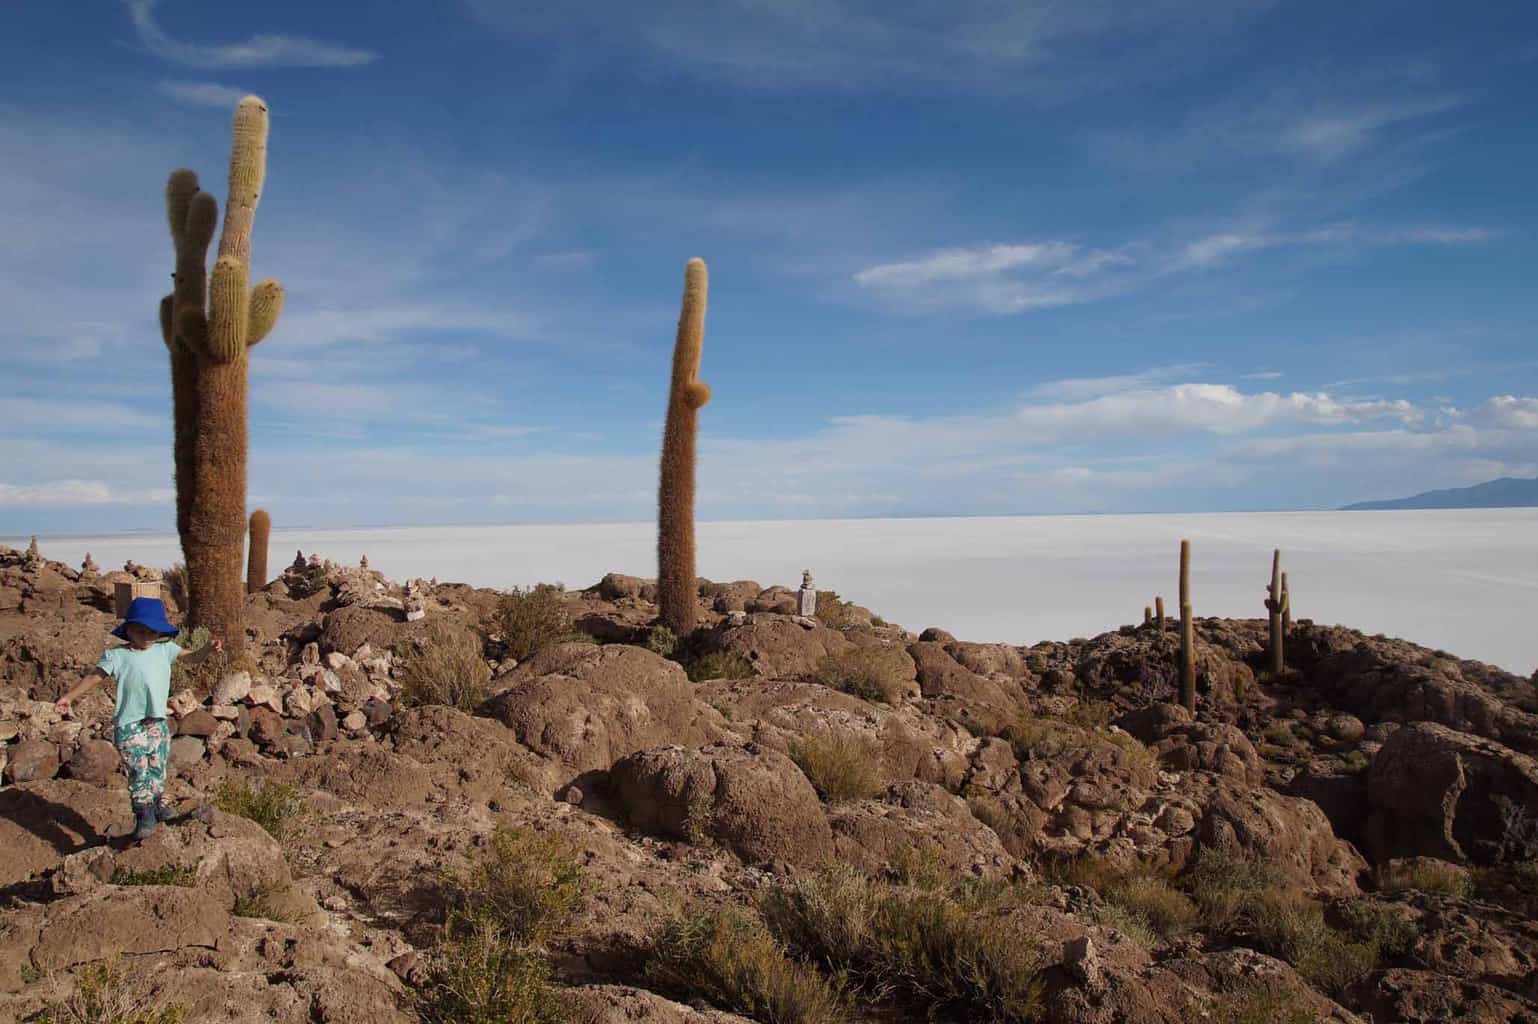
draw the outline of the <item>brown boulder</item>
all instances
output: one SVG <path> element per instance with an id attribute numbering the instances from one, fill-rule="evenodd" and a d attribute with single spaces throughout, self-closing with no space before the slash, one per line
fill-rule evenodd
<path id="1" fill-rule="evenodd" d="M 1538 761 L 1492 740 L 1460 732 L 1432 722 L 1417 722 L 1391 734 L 1372 762 L 1368 777 L 1369 814 L 1363 841 L 1375 860 L 1420 855 L 1481 864 L 1538 856 L 1538 849 L 1509 849 L 1513 842 L 1525 847 L 1538 843 L 1538 837 L 1521 837 L 1515 820 L 1538 804 Z"/>
<path id="2" fill-rule="evenodd" d="M 204 738 L 212 736 L 217 728 L 218 722 L 208 711 L 202 708 L 198 708 L 183 716 L 177 721 L 176 734 L 180 736 L 188 736 Z"/>
<path id="3" fill-rule="evenodd" d="M 915 662 L 917 679 L 922 695 L 927 698 L 953 697 L 968 705 L 982 705 L 1006 713 L 1025 704 L 1025 692 L 1017 680 L 987 678 L 965 667 L 954 658 L 945 645 L 938 642 L 920 641 L 909 646 L 907 650 Z"/>
<path id="4" fill-rule="evenodd" d="M 57 866 L 68 854 L 105 843 L 109 836 L 131 830 L 129 806 L 121 790 L 114 791 L 76 780 L 49 780 L 0 789 L 0 870 L 0 887 L 26 880 Z"/>
<path id="5" fill-rule="evenodd" d="M 59 751 L 53 743 L 40 739 L 26 739 L 7 748 L 6 779 L 13 784 L 18 784 L 53 779 L 60 769 Z"/>
<path id="6" fill-rule="evenodd" d="M 810 868 L 824 860 L 833 849 L 832 834 L 815 790 L 795 763 L 783 754 L 754 745 L 742 747 L 718 743 L 698 749 L 670 747 L 633 754 L 615 764 L 610 774 L 612 790 L 633 826 L 646 832 L 684 840 L 715 839 L 750 863 L 781 861 Z"/>
<path id="7" fill-rule="evenodd" d="M 1196 837 L 1200 846 L 1270 863 L 1302 885 L 1332 895 L 1354 895 L 1359 891 L 1357 879 L 1367 866 L 1353 846 L 1337 838 L 1323 812 L 1310 801 L 1282 795 L 1266 787 L 1244 787 L 1224 779 L 1205 808 Z"/>
<path id="8" fill-rule="evenodd" d="M 70 778 L 102 787 L 109 785 L 117 773 L 121 758 L 111 742 L 99 740 L 85 740 L 71 757 L 66 766 L 66 772 Z"/>
<path id="9" fill-rule="evenodd" d="M 1005 850 L 997 834 L 973 816 L 966 802 L 935 785 L 913 782 L 891 787 L 881 799 L 850 802 L 829 810 L 836 858 L 874 874 L 906 856 L 916 855 L 949 876 L 1008 877 L 1020 870 L 1019 862 Z"/>
<path id="10" fill-rule="evenodd" d="M 628 645 L 599 646 L 576 643 L 546 647 L 495 683 L 505 688 L 488 702 L 482 712 L 502 722 L 525 747 L 567 766 L 562 784 L 585 772 L 606 770 L 625 754 L 672 743 L 698 745 L 725 735 L 724 723 L 719 712 L 697 700 L 682 666 L 645 649 Z"/>
<path id="11" fill-rule="evenodd" d="M 810 630 L 785 616 L 756 614 L 739 626 L 726 626 L 713 636 L 712 645 L 715 650 L 741 655 L 751 663 L 757 675 L 773 679 L 811 680 L 817 676 L 819 664 L 827 655 L 848 652 L 854 646 L 839 633 L 819 624 Z"/>
<path id="12" fill-rule="evenodd" d="M 30 953 L 33 964 L 43 970 L 59 970 L 120 955 L 139 955 L 164 952 L 191 946 L 213 949 L 229 927 L 229 912 L 216 895 L 199 889 L 170 886 L 139 886 L 125 889 L 109 888 L 70 898 L 50 907 L 48 916 Z"/>
<path id="13" fill-rule="evenodd" d="M 259 746 L 265 749 L 275 748 L 286 734 L 287 726 L 282 716 L 265 707 L 256 707 L 250 711 L 250 721 L 249 738 Z"/>
<path id="14" fill-rule="evenodd" d="M 713 583 L 708 591 L 712 600 L 713 611 L 724 614 L 736 611 L 747 611 L 749 605 L 763 591 L 761 585 L 755 581 L 742 580 L 725 583 Z"/>
<path id="15" fill-rule="evenodd" d="M 627 598 L 639 599 L 645 586 L 649 581 L 639 577 L 615 573 L 608 573 L 592 589 L 606 600 L 615 601 Z"/>
<path id="16" fill-rule="evenodd" d="M 377 651 L 387 650 L 409 636 L 415 635 L 421 631 L 415 624 L 405 622 L 403 613 L 388 612 L 360 605 L 349 605 L 331 611 L 325 617 L 319 640 L 320 648 L 326 652 L 335 651 L 350 656 L 366 643 Z"/>

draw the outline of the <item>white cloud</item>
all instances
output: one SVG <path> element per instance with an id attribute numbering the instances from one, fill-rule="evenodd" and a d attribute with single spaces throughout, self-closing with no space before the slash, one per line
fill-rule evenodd
<path id="1" fill-rule="evenodd" d="M 1323 160 L 1334 160 L 1367 146 L 1384 130 L 1403 123 L 1416 121 L 1453 110 L 1463 105 L 1463 98 L 1455 95 L 1392 98 L 1363 103 L 1332 104 L 1300 117 L 1283 127 L 1277 138 L 1282 147 Z"/>
<path id="2" fill-rule="evenodd" d="M 213 107 L 232 110 L 250 92 L 241 88 L 208 81 L 187 81 L 163 80 L 157 84 L 158 91 L 170 98 L 189 105 Z"/>
<path id="3" fill-rule="evenodd" d="M 1032 388 L 1030 394 L 1035 397 L 1056 399 L 1063 401 L 1079 401 L 1121 392 L 1146 389 L 1150 386 L 1182 377 L 1188 377 L 1203 369 L 1204 364 L 1181 364 L 1154 368 L 1135 373 L 1092 378 L 1068 378 L 1045 382 Z"/>
<path id="4" fill-rule="evenodd" d="M 0 482 L 0 507 L 94 506 L 116 504 L 161 504 L 174 500 L 174 491 L 169 489 L 129 491 L 119 491 L 103 481 L 67 479 L 34 484 L 13 484 Z"/>
<path id="5" fill-rule="evenodd" d="M 1476 417 L 1499 427 L 1520 430 L 1538 430 L 1538 398 L 1504 395 L 1490 398 L 1477 409 Z"/>
<path id="6" fill-rule="evenodd" d="M 899 309 L 916 311 L 969 306 L 993 314 L 1008 314 L 1090 301 L 1103 292 L 1105 280 L 1135 263 L 1127 252 L 1089 249 L 1063 240 L 946 248 L 915 259 L 875 265 L 860 270 L 853 275 L 854 282 Z"/>
<path id="7" fill-rule="evenodd" d="M 142 42 L 155 55 L 172 62 L 199 68 L 279 67 L 350 67 L 371 63 L 378 55 L 366 50 L 329 44 L 300 36 L 260 34 L 240 42 L 220 45 L 204 45 L 180 41 L 169 35 L 156 21 L 153 12 L 158 0 L 124 0 Z"/>

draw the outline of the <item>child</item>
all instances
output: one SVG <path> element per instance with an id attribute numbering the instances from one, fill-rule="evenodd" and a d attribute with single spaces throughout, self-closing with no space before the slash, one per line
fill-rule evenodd
<path id="1" fill-rule="evenodd" d="M 162 801 L 166 769 L 169 759 L 170 729 L 165 717 L 172 665 L 183 652 L 174 641 L 156 642 L 177 634 L 177 629 L 167 622 L 162 600 L 142 597 L 132 600 L 123 623 L 111 632 L 128 644 L 107 649 L 97 664 L 96 669 L 63 695 L 54 708 L 61 716 L 69 713 L 72 702 L 110 676 L 116 680 L 113 741 L 125 765 L 129 781 L 129 794 L 136 821 L 135 838 L 142 839 L 154 832 L 158 822 L 170 820 L 172 814 Z M 196 664 L 224 646 L 217 638 L 201 650 L 185 657 L 185 663 Z"/>

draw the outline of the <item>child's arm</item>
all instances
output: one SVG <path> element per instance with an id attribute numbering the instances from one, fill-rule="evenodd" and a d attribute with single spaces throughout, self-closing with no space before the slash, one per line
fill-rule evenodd
<path id="1" fill-rule="evenodd" d="M 109 678 L 108 673 L 99 667 L 94 669 L 61 697 L 54 705 L 54 710 L 61 715 L 65 715 L 70 712 L 72 702 L 96 687 L 103 680 Z"/>
<path id="2" fill-rule="evenodd" d="M 223 644 L 220 638 L 212 638 L 209 643 L 195 652 L 180 654 L 177 660 L 189 666 L 194 666 L 199 664 L 215 653 L 223 652 Z"/>

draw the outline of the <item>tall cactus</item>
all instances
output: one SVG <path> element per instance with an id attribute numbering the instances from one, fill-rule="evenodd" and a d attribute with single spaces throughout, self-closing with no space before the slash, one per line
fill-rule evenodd
<path id="1" fill-rule="evenodd" d="M 1290 593 L 1287 574 L 1284 570 L 1281 575 L 1282 624 L 1284 639 L 1291 630 Z"/>
<path id="2" fill-rule="evenodd" d="M 252 594 L 259 592 L 265 587 L 267 579 L 267 562 L 271 522 L 269 513 L 259 508 L 252 512 L 249 522 L 246 592 Z"/>
<path id="3" fill-rule="evenodd" d="M 1166 614 L 1162 596 L 1156 596 L 1155 603 L 1155 612 L 1158 632 L 1162 635 L 1166 630 Z"/>
<path id="4" fill-rule="evenodd" d="M 1143 624 L 1146 626 L 1152 624 L 1153 620 L 1153 612 L 1151 606 L 1145 606 L 1143 616 Z"/>
<path id="5" fill-rule="evenodd" d="M 701 359 L 708 292 L 708 275 L 705 261 L 695 258 L 688 262 L 674 351 L 660 466 L 658 550 L 658 598 L 661 622 L 680 638 L 695 628 L 698 607 L 695 550 L 694 511 L 698 412 L 710 399 L 710 388 L 698 379 Z"/>
<path id="6" fill-rule="evenodd" d="M 1181 701 L 1188 711 L 1196 713 L 1196 681 L 1193 619 L 1190 598 L 1190 541 L 1182 539 L 1180 551 L 1180 576 L 1181 644 L 1180 659 Z"/>
<path id="7" fill-rule="evenodd" d="M 262 340 L 275 324 L 284 299 L 281 285 L 267 279 L 248 289 L 252 224 L 265 176 L 268 111 L 262 99 L 247 95 L 235 109 L 226 211 L 212 278 L 206 285 L 206 252 L 218 214 L 215 197 L 199 189 L 196 176 L 187 170 L 173 173 L 167 187 L 167 205 L 177 257 L 176 288 L 161 304 L 161 323 L 172 357 L 173 397 L 176 409 L 178 516 L 188 571 L 190 624 L 206 626 L 232 656 L 240 653 L 244 639 L 241 564 L 246 528 L 247 392 L 248 348 Z"/>
<path id="8" fill-rule="evenodd" d="M 1280 569 L 1280 549 L 1274 549 L 1271 579 L 1266 598 L 1264 603 L 1269 615 L 1269 658 L 1270 670 L 1273 676 L 1280 675 L 1284 669 L 1284 643 L 1282 575 Z"/>

